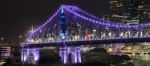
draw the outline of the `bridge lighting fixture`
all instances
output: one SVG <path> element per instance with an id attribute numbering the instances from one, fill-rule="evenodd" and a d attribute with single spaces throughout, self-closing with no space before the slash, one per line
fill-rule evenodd
<path id="1" fill-rule="evenodd" d="M 54 17 L 56 17 L 62 10 L 62 12 L 67 11 L 70 13 L 71 13 L 78 17 L 90 22 L 105 26 L 113 27 L 120 28 L 140 28 L 149 27 L 150 25 L 150 24 L 141 24 L 131 25 L 119 23 L 115 23 L 110 21 L 105 21 L 91 14 L 87 13 L 87 12 L 82 10 L 76 6 L 73 6 L 63 5 L 49 18 L 48 19 L 48 20 L 33 32 L 31 33 L 29 37 L 33 37 L 34 36 L 36 32 L 38 32 L 50 22 L 52 21 Z M 78 11 L 85 14 L 89 16 L 90 17 L 87 17 L 83 15 L 78 13 L 77 11 Z M 62 36 L 63 40 L 65 37 L 66 36 Z"/>
<path id="2" fill-rule="evenodd" d="M 96 32 L 96 29 L 93 29 L 93 32 Z"/>

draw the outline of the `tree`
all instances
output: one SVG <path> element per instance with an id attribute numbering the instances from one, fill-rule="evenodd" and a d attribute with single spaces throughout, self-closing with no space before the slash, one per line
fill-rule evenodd
<path id="1" fill-rule="evenodd" d="M 111 64 L 116 64 L 114 65 L 119 64 L 122 62 L 123 62 L 123 61 L 120 55 L 111 55 Z"/>
<path id="2" fill-rule="evenodd" d="M 59 63 L 60 59 L 59 54 L 53 51 L 48 49 L 45 49 L 40 51 L 41 56 L 40 57 L 39 64 L 52 64 Z"/>
<path id="3" fill-rule="evenodd" d="M 3 66 L 12 66 L 10 65 L 15 64 L 15 63 L 14 59 L 15 61 L 14 57 L 9 57 L 5 59 L 5 64 L 4 62 Z"/>
<path id="4" fill-rule="evenodd" d="M 121 55 L 121 58 L 126 61 L 128 61 L 132 59 L 127 55 Z"/>
<path id="5" fill-rule="evenodd" d="M 111 63 L 114 64 L 120 64 L 124 62 L 124 61 L 128 61 L 132 59 L 128 56 L 126 55 L 111 55 Z"/>
<path id="6" fill-rule="evenodd" d="M 109 64 L 110 62 L 110 55 L 107 53 L 105 49 L 99 48 L 95 48 L 97 49 L 94 49 L 86 53 L 85 54 L 85 62 L 100 62 Z"/>

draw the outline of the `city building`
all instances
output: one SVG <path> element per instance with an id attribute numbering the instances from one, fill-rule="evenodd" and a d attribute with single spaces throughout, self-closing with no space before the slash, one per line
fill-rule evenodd
<path id="1" fill-rule="evenodd" d="M 112 14 L 111 20 L 118 22 L 121 22 L 129 24 L 138 24 L 139 22 L 140 17 L 139 19 L 140 16 L 142 11 L 139 10 L 141 9 L 143 2 L 140 0 L 110 0 L 110 8 L 112 12 L 111 16 Z"/>
<path id="2" fill-rule="evenodd" d="M 112 12 L 111 16 L 111 20 L 118 22 L 120 22 L 122 20 L 123 14 L 123 1 L 121 0 L 110 0 L 109 4 L 110 3 L 111 14 Z"/>
<path id="3" fill-rule="evenodd" d="M 5 59 L 11 56 L 11 47 L 1 47 L 0 49 L 1 53 L 0 51 L 1 55 L 1 61 L 5 61 Z"/>
<path id="4" fill-rule="evenodd" d="M 142 11 L 140 18 L 140 22 L 143 23 L 149 23 L 150 19 L 150 5 L 149 4 L 145 4 L 142 6 L 141 7 L 140 11 Z"/>

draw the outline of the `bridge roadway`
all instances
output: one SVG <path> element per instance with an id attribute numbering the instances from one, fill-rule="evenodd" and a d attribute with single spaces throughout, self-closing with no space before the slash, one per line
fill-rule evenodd
<path id="1" fill-rule="evenodd" d="M 147 38 L 130 38 L 126 39 L 128 38 L 124 39 L 126 38 L 122 39 L 113 39 L 99 40 L 89 40 L 77 41 L 73 41 L 59 42 L 55 42 L 47 43 L 49 42 L 45 43 L 44 42 L 42 43 L 28 43 L 24 44 L 24 46 L 22 47 L 27 48 L 39 48 L 51 46 L 64 46 L 63 42 L 64 43 L 65 43 L 66 46 L 75 46 L 84 45 L 88 45 L 95 44 L 93 45 L 98 44 L 104 44 L 117 43 L 131 43 L 144 42 L 150 42 L 150 36 L 149 38 L 145 37 Z"/>

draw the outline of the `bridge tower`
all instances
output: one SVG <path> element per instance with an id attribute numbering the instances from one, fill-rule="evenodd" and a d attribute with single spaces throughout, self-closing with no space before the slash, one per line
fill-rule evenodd
<path id="1" fill-rule="evenodd" d="M 66 36 L 67 38 L 66 32 L 67 28 L 66 19 L 65 13 L 63 7 L 62 5 L 60 19 L 61 30 L 60 37 L 61 35 L 61 40 L 63 43 L 63 47 L 60 47 L 59 52 L 61 59 L 62 63 L 67 64 L 81 63 L 80 47 L 69 46 L 69 47 L 65 44 Z"/>
<path id="2" fill-rule="evenodd" d="M 30 48 L 24 47 L 25 45 L 22 46 L 21 56 L 21 60 L 23 63 L 30 64 L 38 64 L 39 59 L 40 55 L 39 48 Z M 34 32 L 33 25 L 32 27 L 32 31 L 31 29 L 30 33 Z M 30 41 L 32 42 L 36 41 L 33 39 L 29 39 L 34 41 Z M 27 44 L 26 43 L 26 45 L 27 45 Z"/>
<path id="3" fill-rule="evenodd" d="M 38 64 L 39 59 L 40 55 L 39 57 L 40 53 L 39 55 L 39 49 L 37 48 L 22 48 L 21 56 L 21 60 L 23 63 L 32 64 Z"/>

